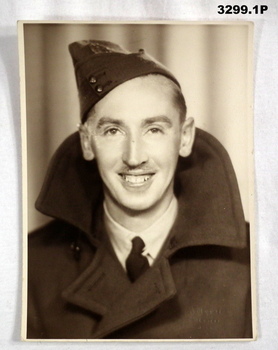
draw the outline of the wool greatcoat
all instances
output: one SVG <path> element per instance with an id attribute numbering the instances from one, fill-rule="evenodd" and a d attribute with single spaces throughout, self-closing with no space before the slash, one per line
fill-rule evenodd
<path id="1" fill-rule="evenodd" d="M 252 338 L 249 248 L 249 239 L 235 175 L 227 153 L 216 139 L 202 130 L 198 130 L 191 157 L 179 159 L 175 179 L 175 191 L 179 205 L 178 216 L 166 242 L 153 266 L 132 284 L 117 259 L 104 229 L 102 205 L 103 201 L 102 184 L 95 161 L 87 162 L 82 157 L 78 133 L 73 134 L 63 143 L 54 156 L 41 192 L 36 204 L 37 209 L 55 219 L 44 227 L 29 235 L 28 308 L 27 339 L 195 339 Z"/>

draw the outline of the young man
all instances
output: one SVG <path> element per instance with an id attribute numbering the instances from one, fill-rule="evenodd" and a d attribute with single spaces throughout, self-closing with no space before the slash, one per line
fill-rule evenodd
<path id="1" fill-rule="evenodd" d="M 237 184 L 230 161 L 224 149 L 212 136 L 198 129 L 195 135 L 194 121 L 186 116 L 186 106 L 178 81 L 166 68 L 146 55 L 144 51 L 129 53 L 117 45 L 101 41 L 80 41 L 70 45 L 76 76 L 81 108 L 81 121 L 79 132 L 69 137 L 61 146 L 54 157 L 37 203 L 37 209 L 56 219 L 30 236 L 28 284 L 28 338 L 75 339 L 186 339 L 239 338 L 252 337 L 249 254 L 248 239 Z"/>

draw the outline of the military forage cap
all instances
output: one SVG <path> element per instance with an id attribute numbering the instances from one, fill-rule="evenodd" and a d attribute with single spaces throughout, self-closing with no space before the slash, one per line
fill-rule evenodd
<path id="1" fill-rule="evenodd" d="M 72 43 L 69 46 L 69 50 L 72 57 L 75 70 L 77 85 L 79 92 L 81 118 L 82 122 L 86 121 L 88 113 L 92 107 L 108 93 L 113 89 L 124 82 L 139 76 L 150 74 L 160 74 L 165 76 L 171 80 L 180 87 L 179 83 L 171 73 L 161 64 L 146 54 L 144 50 L 140 49 L 137 53 L 132 53 L 111 42 L 91 40 L 85 40 Z"/>

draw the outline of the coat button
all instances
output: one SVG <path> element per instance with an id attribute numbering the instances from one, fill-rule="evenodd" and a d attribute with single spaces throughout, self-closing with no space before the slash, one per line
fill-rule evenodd
<path id="1" fill-rule="evenodd" d="M 100 85 L 99 85 L 96 87 L 96 91 L 99 93 L 101 93 L 103 91 L 103 87 Z"/>
<path id="2" fill-rule="evenodd" d="M 70 247 L 73 253 L 74 259 L 78 261 L 80 258 L 81 249 L 77 242 L 78 241 L 75 241 L 71 243 Z"/>
<path id="3" fill-rule="evenodd" d="M 138 54 L 144 54 L 145 52 L 145 50 L 141 48 L 141 50 L 140 48 L 138 52 L 140 53 Z"/>
<path id="4" fill-rule="evenodd" d="M 91 77 L 89 81 L 90 83 L 91 84 L 95 84 L 97 81 L 95 77 Z"/>
<path id="5" fill-rule="evenodd" d="M 169 243 L 169 248 L 172 249 L 176 247 L 177 245 L 177 241 L 175 237 L 171 238 L 171 239 Z"/>

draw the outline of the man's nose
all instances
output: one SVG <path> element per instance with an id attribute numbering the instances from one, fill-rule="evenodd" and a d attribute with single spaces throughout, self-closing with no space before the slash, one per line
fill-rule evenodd
<path id="1" fill-rule="evenodd" d="M 122 159 L 125 164 L 131 167 L 134 167 L 146 162 L 147 162 L 148 158 L 144 145 L 143 141 L 141 140 L 139 135 L 139 137 L 129 137 L 126 141 L 124 146 L 123 155 Z"/>

